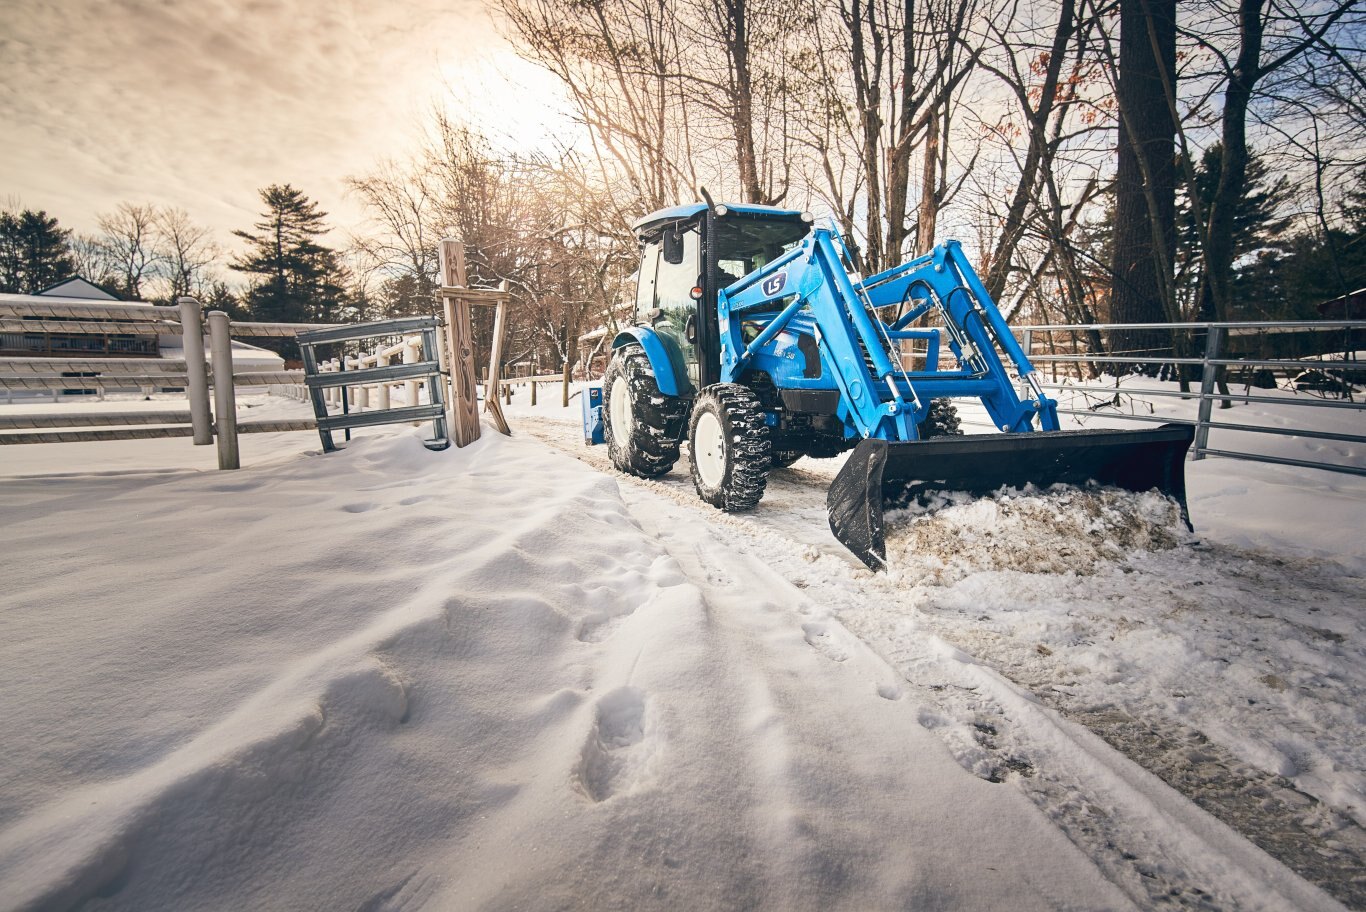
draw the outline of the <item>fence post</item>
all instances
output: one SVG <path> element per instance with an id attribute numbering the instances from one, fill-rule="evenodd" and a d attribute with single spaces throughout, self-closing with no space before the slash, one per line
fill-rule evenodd
<path id="1" fill-rule="evenodd" d="M 529 382 L 530 390 L 530 405 L 534 407 L 537 405 L 537 384 L 534 379 Z"/>
<path id="2" fill-rule="evenodd" d="M 370 405 L 370 389 L 368 385 L 364 385 L 356 388 L 356 402 L 357 408 L 361 410 L 368 409 Z M 357 369 L 364 369 L 366 365 L 366 359 L 363 355 L 357 357 Z"/>
<path id="3" fill-rule="evenodd" d="M 213 381 L 219 469 L 240 469 L 237 433 L 234 381 L 229 318 L 225 312 L 213 311 L 208 314 L 208 321 L 213 372 Z"/>
<path id="4" fill-rule="evenodd" d="M 390 384 L 386 382 L 381 382 L 377 388 L 377 406 L 379 409 L 386 410 L 390 408 L 391 389 Z M 376 366 L 381 368 L 389 366 L 390 356 L 381 353 L 376 355 Z"/>
<path id="5" fill-rule="evenodd" d="M 562 407 L 568 408 L 570 395 L 569 393 L 572 370 L 572 363 L 566 358 L 563 371 L 562 392 Z"/>
<path id="6" fill-rule="evenodd" d="M 187 367 L 187 393 L 189 401 L 193 431 L 193 444 L 206 445 L 213 443 L 213 430 L 209 399 L 207 365 L 204 352 L 202 314 L 202 306 L 195 298 L 187 296 L 178 298 L 183 338 L 183 352 Z"/>
<path id="7" fill-rule="evenodd" d="M 413 337 L 405 339 L 405 343 L 402 353 L 402 364 L 414 364 L 420 360 L 418 348 L 420 347 L 420 337 Z M 405 387 L 406 402 L 407 406 L 415 406 L 419 404 L 420 381 L 408 380 Z"/>
<path id="8" fill-rule="evenodd" d="M 1204 458 L 1208 437 L 1214 390 L 1218 367 L 1210 362 L 1219 357 L 1223 327 L 1212 326 L 1207 329 L 1206 343 L 1202 363 L 1201 391 L 1193 450 L 1193 460 L 1200 460 Z"/>
<path id="9" fill-rule="evenodd" d="M 480 438 L 481 430 L 478 412 L 478 395 L 473 354 L 473 338 L 469 300 L 463 297 L 442 295 L 442 301 L 450 347 L 449 356 L 449 369 L 451 385 L 450 424 L 451 437 L 457 447 L 463 447 Z M 463 243 L 444 238 L 439 245 L 439 270 L 443 287 L 467 287 L 467 281 Z"/>

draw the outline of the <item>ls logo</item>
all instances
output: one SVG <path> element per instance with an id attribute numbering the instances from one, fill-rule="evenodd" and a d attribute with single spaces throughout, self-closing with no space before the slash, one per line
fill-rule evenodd
<path id="1" fill-rule="evenodd" d="M 779 294 L 785 286 L 787 277 L 786 273 L 780 273 L 766 279 L 762 284 L 761 289 L 765 296 L 773 296 Z"/>

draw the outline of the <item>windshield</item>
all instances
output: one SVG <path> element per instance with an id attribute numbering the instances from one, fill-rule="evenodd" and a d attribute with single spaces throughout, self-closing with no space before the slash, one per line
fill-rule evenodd
<path id="1" fill-rule="evenodd" d="M 718 219 L 715 225 L 720 287 L 724 287 L 775 259 L 798 244 L 810 232 L 810 226 L 804 222 L 794 220 L 760 219 L 732 217 Z"/>

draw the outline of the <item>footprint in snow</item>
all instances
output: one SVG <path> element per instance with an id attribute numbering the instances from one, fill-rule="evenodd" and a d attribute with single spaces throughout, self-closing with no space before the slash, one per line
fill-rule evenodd
<path id="1" fill-rule="evenodd" d="M 613 615 L 599 612 L 587 616 L 579 623 L 576 636 L 579 641 L 587 643 L 600 643 L 607 639 L 628 615 L 620 614 Z"/>
<path id="2" fill-rule="evenodd" d="M 842 662 L 848 658 L 848 653 L 835 642 L 828 626 L 823 622 L 812 622 L 803 624 L 802 628 L 806 642 L 831 661 Z"/>
<path id="3" fill-rule="evenodd" d="M 635 688 L 623 687 L 606 694 L 597 701 L 594 725 L 585 742 L 576 773 L 579 787 L 593 802 L 601 802 L 631 788 L 643 778 L 653 751 L 646 700 L 643 692 Z"/>

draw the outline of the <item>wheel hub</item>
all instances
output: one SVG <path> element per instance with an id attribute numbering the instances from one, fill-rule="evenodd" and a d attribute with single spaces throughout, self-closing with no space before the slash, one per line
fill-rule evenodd
<path id="1" fill-rule="evenodd" d="M 632 432 L 633 417 L 632 413 L 629 388 L 625 378 L 619 376 L 614 381 L 610 391 L 610 404 L 609 419 L 613 435 L 623 441 L 628 440 Z"/>
<path id="2" fill-rule="evenodd" d="M 704 483 L 710 487 L 716 487 L 720 485 L 724 476 L 726 456 L 725 447 L 725 437 L 721 423 L 714 413 L 707 411 L 700 415 L 696 424 L 691 456 L 697 467 L 698 473 Z"/>

